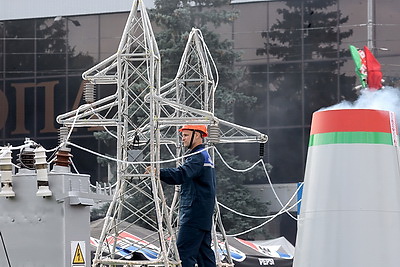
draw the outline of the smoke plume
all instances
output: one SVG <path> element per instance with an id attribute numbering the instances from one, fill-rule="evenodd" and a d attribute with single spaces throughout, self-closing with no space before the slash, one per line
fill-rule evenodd
<path id="1" fill-rule="evenodd" d="M 327 110 L 348 109 L 370 109 L 391 111 L 395 113 L 397 125 L 400 125 L 400 89 L 391 87 L 384 87 L 383 89 L 377 90 L 363 89 L 359 97 L 356 101 L 352 102 L 346 100 L 339 103 L 330 107 L 320 109 L 319 111 Z"/>

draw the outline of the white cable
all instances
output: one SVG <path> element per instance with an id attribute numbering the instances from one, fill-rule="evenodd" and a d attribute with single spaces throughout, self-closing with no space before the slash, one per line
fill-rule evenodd
<path id="1" fill-rule="evenodd" d="M 215 150 L 221 159 L 224 164 L 230 169 L 236 172 L 246 172 L 250 170 L 256 166 L 259 162 L 261 162 L 265 173 L 269 183 L 271 187 L 271 189 L 275 197 L 278 201 L 281 206 L 282 208 L 283 206 L 282 201 L 281 201 L 276 192 L 273 185 L 269 175 L 266 168 L 264 161 L 261 159 L 248 168 L 243 170 L 239 170 L 235 169 L 228 165 L 226 161 L 222 158 L 222 156 L 216 148 L 215 149 Z M 287 212 L 288 215 L 295 220 L 297 220 L 297 218 L 293 216 L 290 212 Z"/>
<path id="2" fill-rule="evenodd" d="M 92 150 L 83 147 L 68 141 L 74 128 L 77 116 L 75 118 L 65 142 L 64 142 L 55 148 L 50 150 L 45 150 L 48 152 L 56 150 L 65 144 L 69 144 L 78 148 L 85 151 L 93 154 L 113 161 L 126 163 L 127 164 L 142 164 L 161 163 L 159 164 L 166 163 L 177 161 L 182 159 L 196 154 L 209 149 L 214 148 L 223 163 L 231 170 L 237 172 L 246 172 L 254 168 L 261 161 L 262 164 L 270 185 L 275 197 L 283 208 L 291 201 L 298 191 L 302 185 L 297 189 L 286 205 L 282 203 L 273 187 L 272 182 L 269 176 L 264 163 L 262 159 L 259 160 L 251 166 L 245 169 L 236 169 L 230 166 L 224 159 L 218 150 L 214 147 L 208 147 L 194 153 L 190 153 L 190 154 L 179 157 L 161 161 L 151 162 L 131 162 L 119 160 L 96 152 Z M 256 216 L 244 214 L 234 210 L 218 202 L 219 205 L 232 212 L 244 217 L 252 218 L 256 219 L 267 218 L 275 218 L 277 215 L 263 216 Z M 10 149 L 20 149 L 25 147 L 27 145 L 23 145 L 16 147 L 7 147 Z M 283 209 L 279 212 L 287 212 L 289 216 L 296 220 L 298 220 L 290 214 L 288 210 Z M 79 172 L 74 163 L 71 162 L 74 169 L 78 174 Z M 79 110 L 78 107 L 77 114 Z"/>
<path id="3" fill-rule="evenodd" d="M 242 213 L 235 210 L 226 206 L 220 202 L 217 202 L 217 204 L 231 212 L 243 217 L 254 219 L 267 219 L 272 217 L 275 215 L 259 216 L 255 216 Z"/>
<path id="4" fill-rule="evenodd" d="M 12 164 L 15 168 L 20 169 L 21 167 L 13 163 Z"/>
<path id="5" fill-rule="evenodd" d="M 57 151 L 62 145 L 61 144 L 51 149 L 45 149 L 45 151 L 46 153 L 51 152 Z"/>
<path id="6" fill-rule="evenodd" d="M 224 159 L 216 147 L 214 147 L 214 149 L 217 153 L 219 156 L 221 160 L 226 166 L 227 167 L 231 170 L 237 172 L 245 172 L 249 171 L 255 167 L 257 165 L 258 165 L 261 160 L 262 162 L 262 159 L 258 160 L 258 161 L 248 168 L 240 170 L 238 169 L 234 169 L 233 167 L 229 166 L 227 162 Z"/>
<path id="7" fill-rule="evenodd" d="M 106 126 L 102 126 L 109 135 L 110 135 L 116 139 L 117 139 L 117 136 L 110 131 Z"/>
<path id="8" fill-rule="evenodd" d="M 19 150 L 26 147 L 30 145 L 31 144 L 25 144 L 15 147 L 11 145 L 12 146 L 8 146 L 0 147 L 1 150 L 5 149 L 14 150 Z"/>
<path id="9" fill-rule="evenodd" d="M 109 190 L 114 189 L 112 188 L 116 187 L 117 182 L 113 183 L 115 184 L 109 184 L 108 182 L 109 186 L 103 185 L 105 186 L 101 189 Z M 96 185 L 94 185 L 90 184 L 89 186 L 93 189 L 97 189 Z M 96 182 L 99 184 L 101 183 Z"/>
<path id="10" fill-rule="evenodd" d="M 80 174 L 73 161 L 71 157 L 70 160 L 70 162 L 73 168 L 77 174 Z"/>
<path id="11" fill-rule="evenodd" d="M 108 129 L 107 127 L 103 125 L 102 128 L 104 128 L 107 133 L 116 139 L 117 139 L 117 136 L 114 134 L 109 130 Z M 90 108 L 94 115 L 95 114 L 99 114 L 93 109 L 92 105 Z M 101 116 L 99 115 L 98 115 L 99 117 Z"/>
<path id="12" fill-rule="evenodd" d="M 175 157 L 175 155 L 172 151 L 168 145 L 166 145 L 166 148 L 172 157 Z"/>
<path id="13" fill-rule="evenodd" d="M 284 207 L 276 214 L 271 218 L 260 224 L 254 227 L 239 233 L 234 234 L 230 234 L 226 235 L 231 237 L 238 236 L 248 233 L 261 227 L 268 223 L 277 217 L 285 212 L 287 211 L 285 210 L 289 210 L 291 209 L 297 205 L 301 202 L 301 199 L 288 208 Z"/>
<path id="14" fill-rule="evenodd" d="M 190 154 L 185 155 L 167 160 L 156 161 L 152 162 L 151 161 L 141 162 L 133 162 L 121 160 L 111 157 L 104 155 L 84 147 L 78 145 L 68 141 L 69 142 L 65 142 L 66 144 L 71 145 L 77 148 L 103 158 L 113 161 L 127 164 L 131 165 L 142 164 L 160 164 L 174 162 L 185 158 L 202 152 L 210 149 L 213 147 L 205 147 L 205 148 Z"/>
<path id="15" fill-rule="evenodd" d="M 67 136 L 64 142 L 68 142 L 69 139 L 74 129 L 76 121 L 77 120 L 80 109 L 87 106 L 88 105 L 82 105 L 77 108 L 75 116 L 72 124 L 71 127 L 70 131 L 69 131 Z"/>
<path id="16" fill-rule="evenodd" d="M 219 202 L 217 202 L 220 206 L 234 213 L 243 217 L 245 217 L 255 219 L 267 219 L 273 217 L 274 217 L 274 215 L 260 216 L 249 215 L 247 214 L 241 213 L 231 208 L 230 208 Z M 297 188 L 296 190 L 291 197 L 287 202 L 285 206 L 287 206 L 293 199 L 297 194 L 301 187 L 303 187 L 303 184 L 305 183 L 301 183 Z M 290 210 L 289 208 L 288 210 Z"/>
<path id="17" fill-rule="evenodd" d="M 261 161 L 265 173 L 269 183 L 271 187 L 271 189 L 275 197 L 278 201 L 282 208 L 283 207 L 284 207 L 282 202 L 278 196 L 272 184 L 272 182 L 268 173 L 265 165 L 263 161 Z M 289 213 L 291 212 L 286 212 L 289 216 L 295 220 L 297 220 L 297 218 L 293 216 L 293 215 Z"/>

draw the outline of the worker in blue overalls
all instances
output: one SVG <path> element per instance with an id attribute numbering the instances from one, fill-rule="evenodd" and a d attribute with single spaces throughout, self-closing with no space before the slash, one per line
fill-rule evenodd
<path id="1" fill-rule="evenodd" d="M 176 168 L 165 168 L 160 170 L 160 179 L 168 184 L 177 185 L 181 185 L 179 216 L 179 230 L 177 240 L 177 246 L 180 258 L 182 262 L 182 267 L 194 267 L 196 263 L 200 267 L 215 267 L 216 265 L 214 252 L 211 248 L 211 236 L 212 220 L 215 204 L 215 190 L 216 185 L 214 165 L 208 152 L 204 149 L 203 138 L 208 135 L 206 125 L 185 125 L 179 131 L 181 132 L 183 145 L 189 149 L 190 156 L 186 158 L 184 164 Z"/>

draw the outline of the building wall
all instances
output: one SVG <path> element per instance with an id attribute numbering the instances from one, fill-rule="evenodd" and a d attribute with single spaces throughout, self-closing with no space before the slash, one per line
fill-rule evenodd
<path id="1" fill-rule="evenodd" d="M 361 48 L 367 44 L 368 35 L 367 30 L 367 1 L 273 1 L 255 2 L 231 5 L 240 11 L 240 16 L 232 27 L 235 50 L 242 53 L 242 61 L 237 64 L 249 75 L 247 83 L 240 89 L 250 95 L 257 96 L 257 100 L 250 110 L 240 106 L 236 107 L 235 122 L 253 127 L 269 135 L 265 158 L 272 166 L 271 177 L 274 183 L 294 182 L 302 181 L 306 161 L 310 126 L 312 113 L 323 107 L 328 107 L 344 100 L 353 101 L 358 97 L 358 91 L 353 88 L 361 83 L 356 79 L 353 62 L 349 53 L 349 44 Z M 398 4 L 394 0 L 375 1 L 374 24 L 374 53 L 381 64 L 386 86 L 399 86 L 400 66 L 394 62 L 399 62 L 400 48 L 396 45 L 399 41 L 400 17 L 395 14 L 398 10 Z M 256 149 L 241 145 L 236 148 L 248 159 L 257 160 L 258 156 Z M 302 5 L 290 24 L 279 10 L 294 12 L 292 5 L 296 2 Z M 288 47 L 292 48 L 284 50 L 289 53 L 284 57 L 280 57 L 273 53 L 277 49 Z M 277 32 L 287 39 L 285 43 L 280 43 L 272 38 Z M 331 12 L 338 17 L 321 19 L 321 12 L 326 14 Z M 333 3 L 325 9 L 320 9 L 320 3 Z M 264 54 L 257 54 L 260 48 L 266 49 Z M 268 42 L 278 47 L 266 46 Z M 345 32 L 352 33 L 344 37 Z"/>
<path id="2" fill-rule="evenodd" d="M 83 103 L 83 95 L 82 72 L 115 52 L 118 46 L 128 12 L 107 14 L 67 17 L 55 22 L 54 18 L 43 18 L 3 21 L 0 25 L 0 137 L 1 145 L 10 144 L 16 146 L 21 145 L 27 136 L 48 149 L 54 148 L 58 142 L 58 125 L 55 120 L 56 116 L 76 108 Z M 107 173 L 100 174 L 101 168 L 97 163 L 96 157 L 78 151 L 74 156 L 73 160 L 81 173 L 88 173 L 92 175 L 92 180 L 107 180 Z M 72 141 L 91 149 L 105 154 L 100 144 L 93 136 L 94 128 L 82 128 L 74 132 Z M 97 97 L 101 98 L 114 92 L 115 88 L 111 86 L 98 86 L 97 91 Z M 110 155 L 113 151 L 107 151 Z"/>
<path id="3" fill-rule="evenodd" d="M 3 20 L 28 19 L 33 18 L 54 17 L 59 16 L 72 16 L 94 14 L 104 13 L 125 12 L 130 10 L 132 5 L 133 0 L 120 0 L 116 1 L 100 0 L 87 0 L 83 1 L 75 0 L 70 0 L 66 1 L 62 0 L 56 0 L 52 1 L 44 0 L 37 0 L 33 1 L 25 0 L 21 0 L 17 1 L 7 1 L 7 5 L 0 8 L 0 21 Z M 150 8 L 154 7 L 154 0 L 144 0 L 145 5 Z"/>

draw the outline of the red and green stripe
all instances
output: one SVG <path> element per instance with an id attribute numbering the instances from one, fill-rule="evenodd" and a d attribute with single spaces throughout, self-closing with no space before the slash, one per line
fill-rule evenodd
<path id="1" fill-rule="evenodd" d="M 388 111 L 363 109 L 348 109 L 344 110 L 334 110 L 314 112 L 311 128 L 309 146 L 332 144 L 352 144 L 356 143 L 393 145 L 393 136 L 392 132 L 396 132 L 394 127 L 396 127 L 393 119 Z"/>

